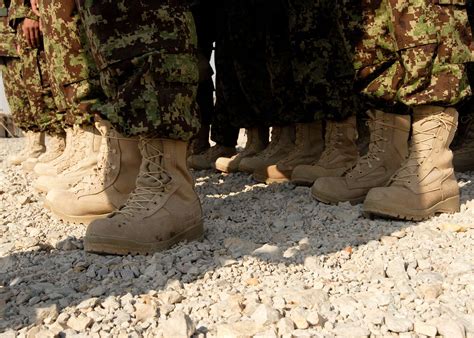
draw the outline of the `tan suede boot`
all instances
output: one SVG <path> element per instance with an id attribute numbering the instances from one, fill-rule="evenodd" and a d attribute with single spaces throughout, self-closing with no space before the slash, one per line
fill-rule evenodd
<path id="1" fill-rule="evenodd" d="M 210 131 L 210 127 L 211 126 L 202 124 L 200 129 L 198 133 L 192 140 L 189 144 L 188 149 L 188 156 L 201 154 L 202 153 L 206 151 L 210 148 L 209 137 Z"/>
<path id="2" fill-rule="evenodd" d="M 289 153 L 294 149 L 295 135 L 295 128 L 292 124 L 291 126 L 279 127 L 272 127 L 271 140 L 266 148 L 255 156 L 243 158 L 239 164 L 239 171 L 252 174 L 257 168 L 269 166 L 275 164 L 282 159 L 288 156 Z"/>
<path id="3" fill-rule="evenodd" d="M 25 136 L 25 146 L 19 154 L 10 156 L 8 157 L 7 162 L 11 165 L 21 165 L 22 163 L 30 158 L 37 158 L 43 154 L 46 150 L 45 145 L 45 134 L 43 133 L 28 131 Z"/>
<path id="4" fill-rule="evenodd" d="M 410 129 L 410 116 L 390 114 L 375 110 L 368 113 L 369 116 L 370 138 L 369 150 L 367 154 L 359 159 L 354 167 L 342 177 L 326 177 L 317 179 L 314 184 L 311 190 L 313 197 L 322 202 L 334 204 L 348 201 L 354 204 L 363 202 L 370 189 L 377 187 L 385 186 L 389 181 L 392 175 L 398 170 L 408 154 L 408 140 Z"/>
<path id="5" fill-rule="evenodd" d="M 105 131 L 101 129 L 102 122 L 96 122 L 95 124 L 97 131 L 102 135 L 93 138 L 92 146 L 86 149 L 86 153 L 84 158 L 76 164 L 62 172 L 61 174 L 53 176 L 40 176 L 31 184 L 37 191 L 46 193 L 53 189 L 58 190 L 68 190 L 78 183 L 84 177 L 91 175 L 95 169 L 98 163 L 100 149 L 103 142 L 107 142 L 106 137 L 101 134 Z"/>
<path id="6" fill-rule="evenodd" d="M 64 152 L 65 146 L 65 135 L 50 135 L 46 147 L 46 152 L 37 158 L 33 157 L 28 159 L 22 163 L 22 169 L 26 172 L 31 172 L 38 163 L 47 163 L 54 160 L 60 156 Z"/>
<path id="7" fill-rule="evenodd" d="M 453 153 L 453 163 L 455 170 L 459 172 L 472 171 L 474 170 L 474 116 L 472 115 L 461 117 L 459 125 L 458 132 L 454 139 L 452 147 Z"/>
<path id="8" fill-rule="evenodd" d="M 147 254 L 166 249 L 183 240 L 189 241 L 199 239 L 203 234 L 202 212 L 199 199 L 194 190 L 194 183 L 186 164 L 186 155 L 187 143 L 168 139 L 141 139 L 140 146 L 143 160 L 136 183 L 136 187 L 123 207 L 105 219 L 95 221 L 89 225 L 84 241 L 84 247 L 86 251 L 91 252 L 113 254 Z"/>
<path id="9" fill-rule="evenodd" d="M 295 168 L 292 174 L 291 180 L 294 185 L 311 186 L 319 177 L 340 177 L 355 165 L 358 159 L 359 155 L 357 144 L 357 130 L 356 117 L 354 116 L 340 122 L 327 121 L 326 125 L 325 142 L 325 149 L 317 162 L 312 165 L 300 165 Z"/>
<path id="10" fill-rule="evenodd" d="M 393 177 L 387 187 L 374 188 L 368 194 L 364 204 L 364 213 L 368 214 L 400 219 L 420 221 L 441 213 L 454 213 L 460 210 L 460 200 L 459 189 L 452 163 L 453 156 L 449 147 L 454 137 L 457 125 L 458 113 L 454 108 L 447 108 L 435 106 L 422 106 L 413 109 L 414 113 L 413 131 L 409 157 Z"/>
<path id="11" fill-rule="evenodd" d="M 313 122 L 311 123 L 302 123 L 296 124 L 296 133 L 295 146 L 287 156 L 276 163 L 272 165 L 258 168 L 253 172 L 253 178 L 258 182 L 269 184 L 274 183 L 281 183 L 288 182 L 295 167 L 301 165 L 314 163 L 321 155 L 324 145 L 322 126 L 322 122 Z"/>
<path id="12" fill-rule="evenodd" d="M 221 145 L 216 144 L 207 150 L 200 154 L 194 155 L 189 156 L 187 160 L 189 167 L 198 170 L 203 170 L 215 168 L 215 163 L 218 158 L 223 157 L 228 157 L 233 156 L 236 152 L 235 147 L 228 147 Z"/>
<path id="13" fill-rule="evenodd" d="M 94 147 L 94 143 L 100 142 L 101 137 L 95 126 L 79 126 L 75 125 L 69 140 L 69 146 L 68 141 L 66 137 L 66 147 L 64 153 L 56 159 L 47 163 L 39 163 L 34 167 L 34 171 L 37 176 L 54 176 L 64 172 L 78 163 L 86 157 L 87 157 L 89 150 Z"/>
<path id="14" fill-rule="evenodd" d="M 241 161 L 245 158 L 251 157 L 256 155 L 264 150 L 268 145 L 269 132 L 269 128 L 264 127 L 262 128 L 254 128 L 246 129 L 247 139 L 246 146 L 242 151 L 235 155 L 231 157 L 221 157 L 217 159 L 216 164 L 216 169 L 222 172 L 230 173 L 239 171 L 239 165 Z"/>
<path id="15" fill-rule="evenodd" d="M 141 157 L 138 147 L 138 139 L 122 137 L 107 121 L 100 121 L 99 128 L 103 136 L 103 140 L 97 165 L 94 171 L 88 176 L 84 178 L 70 190 L 50 190 L 46 197 L 45 203 L 55 215 L 64 220 L 79 223 L 87 224 L 98 218 L 105 217 L 123 204 L 135 186 L 135 182 L 141 161 Z"/>

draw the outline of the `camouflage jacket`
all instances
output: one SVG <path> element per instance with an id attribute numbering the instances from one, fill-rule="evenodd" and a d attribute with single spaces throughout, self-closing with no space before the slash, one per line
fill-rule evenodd
<path id="1" fill-rule="evenodd" d="M 31 8 L 30 1 L 28 0 L 11 0 L 9 12 L 9 23 L 12 28 L 16 29 L 16 27 L 21 20 L 28 18 L 34 20 L 39 21 L 39 17 L 34 14 Z"/>
<path id="2" fill-rule="evenodd" d="M 0 56 L 9 57 L 14 57 L 18 56 L 16 48 L 16 34 L 14 30 L 9 26 L 9 9 L 5 0 L 0 0 Z"/>
<path id="3" fill-rule="evenodd" d="M 356 50 L 355 67 L 358 69 L 383 63 L 397 57 L 396 52 L 419 46 L 437 44 L 437 56 L 442 62 L 458 64 L 474 61 L 474 45 L 472 33 L 467 14 L 466 5 L 468 0 L 361 0 L 361 10 L 363 17 L 364 36 L 359 40 Z"/>

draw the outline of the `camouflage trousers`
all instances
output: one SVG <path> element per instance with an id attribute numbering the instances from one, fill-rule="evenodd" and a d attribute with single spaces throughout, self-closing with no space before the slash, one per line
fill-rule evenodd
<path id="1" fill-rule="evenodd" d="M 184 1 L 174 0 L 159 1 L 151 0 L 143 0 L 138 3 L 124 0 L 77 0 L 78 6 L 91 47 L 94 58 L 99 68 L 102 87 L 107 97 L 106 101 L 93 107 L 112 123 L 119 131 L 126 135 L 143 135 L 188 141 L 198 130 L 200 126 L 197 110 L 196 97 L 198 78 L 197 47 L 197 38 L 192 14 Z M 128 23 L 118 25 L 117 22 Z"/>
<path id="2" fill-rule="evenodd" d="M 32 113 L 29 103 L 26 86 L 24 84 L 22 75 L 23 69 L 23 63 L 19 57 L 2 57 L 2 65 L 1 67 L 6 97 L 8 101 L 14 122 L 20 128 L 25 131 L 39 131 L 36 118 Z"/>
<path id="3" fill-rule="evenodd" d="M 267 43 L 265 25 L 262 18 L 263 6 L 258 1 L 248 0 L 219 1 L 217 8 L 217 21 L 218 33 L 216 43 L 216 67 L 217 71 L 216 86 L 216 102 L 217 116 L 225 117 L 233 126 L 247 128 L 278 124 L 277 117 L 278 107 L 273 95 L 271 84 L 271 75 L 267 67 Z"/>
<path id="4" fill-rule="evenodd" d="M 210 136 L 211 140 L 220 145 L 231 147 L 236 146 L 239 130 L 229 124 L 227 111 L 220 109 L 216 109 L 214 102 L 214 93 L 215 89 L 212 77 L 213 73 L 210 63 L 214 42 L 216 38 L 216 0 L 204 0 L 199 2 L 192 7 L 192 11 L 196 27 L 198 42 L 199 76 L 199 82 L 196 99 L 199 109 L 200 120 L 202 125 L 212 126 Z"/>
<path id="5" fill-rule="evenodd" d="M 405 6 L 402 0 L 393 1 L 383 0 L 376 3 L 369 1 L 362 2 L 364 19 L 364 35 L 357 45 L 355 65 L 359 84 L 365 97 L 379 107 L 396 112 L 406 111 L 408 107 L 426 104 L 448 106 L 455 105 L 472 94 L 466 71 L 466 62 L 474 60 L 471 48 L 472 37 L 464 0 L 448 1 L 425 0 Z"/>
<path id="6" fill-rule="evenodd" d="M 351 39 L 346 34 L 353 31 L 358 22 L 357 16 L 347 10 L 346 5 L 342 1 L 320 0 L 289 0 L 289 34 L 291 46 L 291 60 L 295 85 L 296 101 L 301 104 L 299 108 L 306 115 L 316 120 L 328 119 L 335 120 L 342 120 L 356 113 L 357 109 L 357 101 L 354 89 L 355 72 L 352 66 Z"/>
<path id="7" fill-rule="evenodd" d="M 339 13 L 341 7 L 330 1 L 290 0 L 261 0 L 255 1 L 242 1 L 226 2 L 228 7 L 222 11 L 228 15 L 227 33 L 216 54 L 216 65 L 218 69 L 218 83 L 222 72 L 222 87 L 234 112 L 240 122 L 245 111 L 249 112 L 248 124 L 283 125 L 308 122 L 325 119 L 343 119 L 355 113 L 357 109 L 354 88 L 354 74 L 351 51 L 342 23 L 348 18 Z"/>
<path id="8" fill-rule="evenodd" d="M 90 105 L 104 96 L 100 86 L 98 72 L 91 54 L 80 18 L 75 7 L 74 0 L 41 0 L 40 7 L 42 30 L 44 37 L 45 52 L 51 76 L 51 85 L 61 119 L 60 123 L 66 126 L 70 126 L 74 124 L 85 125 L 93 123 L 94 115 L 89 110 Z"/>
<path id="9" fill-rule="evenodd" d="M 61 124 L 57 123 L 58 119 L 57 111 L 50 85 L 49 76 L 42 47 L 35 49 L 28 47 L 20 26 L 18 27 L 16 41 L 18 46 L 19 58 L 8 58 L 6 63 L 5 76 L 5 89 L 7 97 L 16 125 L 24 130 L 39 131 L 44 131 L 55 134 L 60 134 L 64 132 Z"/>

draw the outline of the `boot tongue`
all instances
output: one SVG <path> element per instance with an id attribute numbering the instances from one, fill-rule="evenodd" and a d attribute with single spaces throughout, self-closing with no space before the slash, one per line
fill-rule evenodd
<path id="1" fill-rule="evenodd" d="M 145 144 L 142 149 L 143 161 L 140 173 L 137 179 L 137 187 L 154 188 L 162 188 L 171 181 L 171 177 L 163 170 L 163 158 L 164 154 L 157 147 L 150 144 Z"/>

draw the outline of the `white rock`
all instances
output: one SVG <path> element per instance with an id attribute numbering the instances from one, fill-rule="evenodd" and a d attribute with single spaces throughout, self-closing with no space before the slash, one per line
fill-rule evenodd
<path id="1" fill-rule="evenodd" d="M 416 333 L 430 337 L 435 337 L 437 333 L 437 327 L 426 323 L 417 321 L 414 325 L 414 330 Z"/>
<path id="2" fill-rule="evenodd" d="M 286 317 L 284 317 L 279 320 L 277 324 L 278 333 L 280 336 L 289 334 L 294 330 L 295 326 L 292 320 Z"/>
<path id="3" fill-rule="evenodd" d="M 237 258 L 238 258 L 245 255 L 251 254 L 258 246 L 258 245 L 249 241 L 245 241 L 239 238 L 231 237 L 233 238 L 228 238 L 224 240 L 224 247 L 228 250 L 232 257 Z"/>
<path id="4" fill-rule="evenodd" d="M 36 308 L 35 311 L 36 323 L 38 324 L 42 324 L 44 323 L 49 324 L 55 321 L 57 318 L 59 314 L 58 312 L 58 308 L 56 304 L 54 304 L 44 307 Z"/>
<path id="5" fill-rule="evenodd" d="M 174 314 L 161 325 L 163 332 L 164 337 L 190 337 L 194 334 L 196 329 L 195 325 L 189 316 L 183 313 L 179 312 Z"/>
<path id="6" fill-rule="evenodd" d="M 279 312 L 271 307 L 265 304 L 260 304 L 257 308 L 253 314 L 252 313 L 251 319 L 257 323 L 258 324 L 264 326 L 275 323 L 281 318 L 281 316 Z"/>
<path id="7" fill-rule="evenodd" d="M 135 318 L 139 321 L 145 321 L 151 319 L 155 317 L 157 312 L 156 307 L 150 304 L 149 304 L 138 303 L 134 305 L 135 309 Z"/>
<path id="8" fill-rule="evenodd" d="M 252 252 L 252 255 L 259 257 L 270 259 L 275 259 L 279 257 L 281 257 L 281 251 L 279 247 L 274 245 L 265 244 Z"/>
<path id="9" fill-rule="evenodd" d="M 295 308 L 289 311 L 289 318 L 292 320 L 295 325 L 297 329 L 306 329 L 309 327 L 309 323 L 306 319 L 306 314 L 303 309 L 299 308 Z"/>
<path id="10" fill-rule="evenodd" d="M 216 328 L 217 330 L 217 337 L 240 338 L 252 337 L 259 332 L 261 332 L 263 328 L 259 325 L 253 321 L 245 320 L 243 321 L 238 321 L 231 323 L 218 324 Z"/>
<path id="11" fill-rule="evenodd" d="M 80 316 L 71 316 L 67 322 L 67 326 L 74 330 L 78 332 L 83 332 L 93 323 L 92 319 L 82 314 L 78 315 Z"/>
<path id="12" fill-rule="evenodd" d="M 387 264 L 386 275 L 390 278 L 398 279 L 403 278 L 408 278 L 408 276 L 405 269 L 405 264 L 404 260 L 400 257 L 396 257 Z"/>
<path id="13" fill-rule="evenodd" d="M 407 332 L 413 330 L 413 322 L 405 317 L 397 316 L 391 314 L 387 314 L 385 317 L 385 324 L 389 330 L 396 333 L 400 333 Z"/>
<path id="14" fill-rule="evenodd" d="M 438 333 L 444 337 L 448 338 L 465 338 L 466 336 L 464 326 L 459 323 L 453 320 L 446 318 L 440 318 L 437 324 L 437 329 Z"/>
<path id="15" fill-rule="evenodd" d="M 357 337 L 368 337 L 370 334 L 370 330 L 354 323 L 340 323 L 335 326 L 334 331 L 337 336 L 342 337 L 348 338 Z"/>

